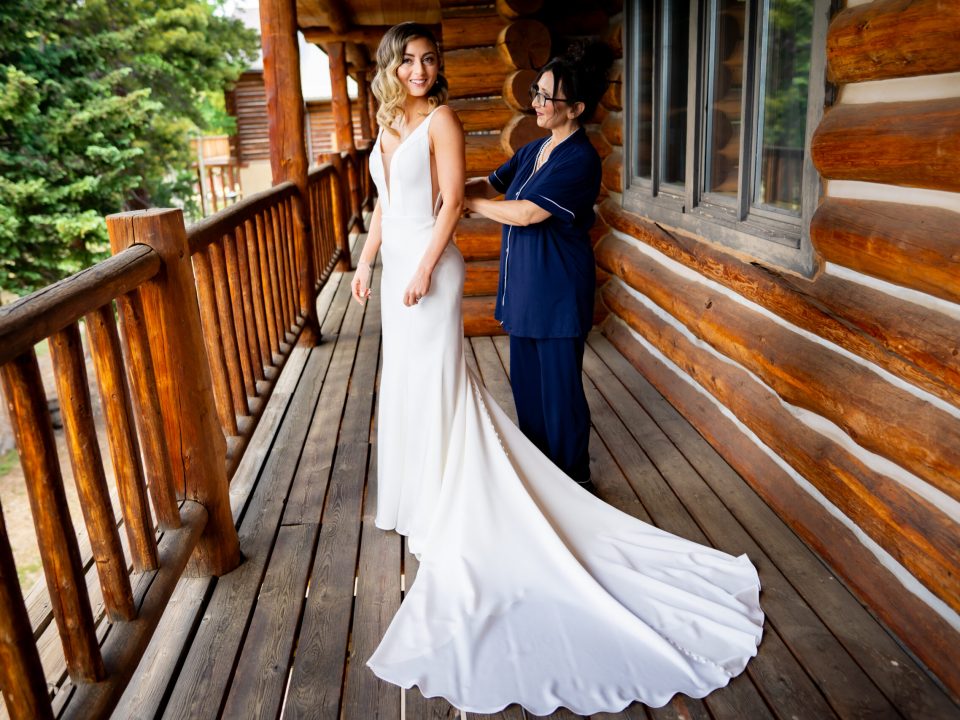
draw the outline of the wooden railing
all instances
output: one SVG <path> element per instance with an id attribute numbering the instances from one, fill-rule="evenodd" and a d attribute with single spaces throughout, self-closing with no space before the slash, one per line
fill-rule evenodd
<path id="1" fill-rule="evenodd" d="M 347 178 L 331 163 L 310 172 L 305 199 L 291 182 L 270 188 L 186 229 L 179 210 L 149 210 L 110 216 L 107 221 L 114 257 L 0 309 L 0 373 L 23 469 L 46 582 L 23 595 L 0 507 L 0 682 L 9 715 L 14 718 L 99 717 L 109 714 L 137 666 L 179 578 L 185 573 L 223 575 L 239 563 L 239 547 L 227 487 L 285 360 L 308 321 L 316 295 L 337 264 L 349 269 Z M 79 538 L 71 521 L 56 441 L 34 345 L 48 339 L 70 461 L 87 531 Z M 84 356 L 84 334 L 97 378 L 117 496 L 111 495 L 95 427 Z"/>

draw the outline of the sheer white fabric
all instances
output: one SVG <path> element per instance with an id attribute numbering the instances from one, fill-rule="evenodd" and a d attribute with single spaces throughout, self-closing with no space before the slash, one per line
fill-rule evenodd
<path id="1" fill-rule="evenodd" d="M 735 557 L 672 535 L 616 510 L 576 485 L 534 447 L 500 409 L 464 362 L 461 305 L 464 261 L 455 246 L 448 247 L 437 266 L 429 294 L 413 308 L 402 305 L 402 294 L 430 240 L 434 222 L 428 129 L 432 114 L 399 146 L 391 163 L 387 187 L 379 140 L 369 161 L 383 211 L 382 276 L 383 363 L 378 423 L 378 527 L 402 532 L 421 561 L 417 577 L 368 665 L 381 678 L 406 688 L 417 685 L 426 697 L 443 696 L 458 709 L 491 714 L 514 702 L 541 716 L 562 705 L 579 714 L 618 711 L 635 700 L 661 707 L 677 692 L 699 698 L 728 683 L 757 652 L 764 617 L 759 605 L 759 576 L 746 556 Z"/>

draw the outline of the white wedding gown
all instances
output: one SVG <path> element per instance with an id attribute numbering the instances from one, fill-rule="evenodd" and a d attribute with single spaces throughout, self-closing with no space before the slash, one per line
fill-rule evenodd
<path id="1" fill-rule="evenodd" d="M 661 707 L 677 692 L 699 698 L 728 683 L 757 652 L 764 617 L 759 605 L 759 578 L 750 561 L 673 536 L 605 504 L 565 476 L 512 424 L 464 362 L 461 308 L 464 261 L 451 243 L 437 265 L 429 292 L 416 307 L 404 307 L 401 298 L 431 237 L 434 218 L 427 117 L 395 151 L 386 184 L 379 139 L 370 158 L 370 170 L 379 192 L 382 214 L 382 284 L 383 361 L 378 424 L 378 488 L 376 526 L 406 534 L 411 551 L 420 556 L 418 575 L 368 665 L 380 678 L 408 689 L 416 684 L 426 697 L 441 696 L 462 710 L 491 714 L 514 702 L 541 716 L 563 705 L 578 714 L 618 711 L 635 700 Z"/>

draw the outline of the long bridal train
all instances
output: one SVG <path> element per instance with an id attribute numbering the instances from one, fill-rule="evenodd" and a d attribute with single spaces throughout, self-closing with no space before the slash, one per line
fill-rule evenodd
<path id="1" fill-rule="evenodd" d="M 403 306 L 402 293 L 431 237 L 434 201 L 430 180 L 428 127 L 432 114 L 397 148 L 388 187 L 378 138 L 369 166 L 381 197 L 383 223 L 381 303 L 383 323 L 383 361 L 378 429 L 378 527 L 403 532 L 421 564 L 416 579 L 368 665 L 380 678 L 404 687 L 419 686 L 425 696 L 443 696 L 454 706 L 472 712 L 493 713 L 514 702 L 541 716 L 562 705 L 579 714 L 617 711 L 634 701 L 661 707 L 677 692 L 699 698 L 728 683 L 757 652 L 763 625 L 758 574 L 746 556 L 735 557 L 661 531 L 600 501 L 567 478 L 516 428 L 465 365 L 460 306 L 464 262 L 455 247 L 449 246 L 435 269 L 429 294 L 416 307 Z"/>

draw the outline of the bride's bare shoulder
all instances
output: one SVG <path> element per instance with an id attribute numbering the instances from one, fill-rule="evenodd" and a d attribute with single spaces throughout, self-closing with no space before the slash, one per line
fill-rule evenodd
<path id="1" fill-rule="evenodd" d="M 446 138 L 454 134 L 463 136 L 463 127 L 458 115 L 449 105 L 441 105 L 434 111 L 434 115 L 429 129 L 431 137 Z"/>

